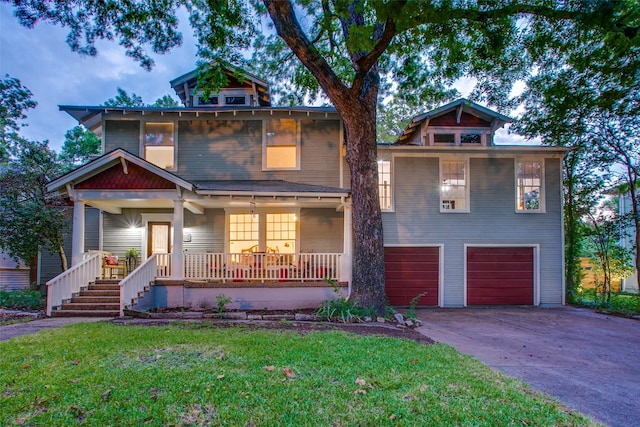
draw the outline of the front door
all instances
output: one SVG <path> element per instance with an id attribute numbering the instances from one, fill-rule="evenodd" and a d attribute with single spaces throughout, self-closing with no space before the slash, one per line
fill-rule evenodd
<path id="1" fill-rule="evenodd" d="M 170 253 L 170 238 L 171 222 L 148 222 L 148 239 L 147 254 L 150 256 L 155 253 Z"/>

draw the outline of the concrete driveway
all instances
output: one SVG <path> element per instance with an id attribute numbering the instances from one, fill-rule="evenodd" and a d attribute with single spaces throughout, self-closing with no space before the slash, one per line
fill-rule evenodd
<path id="1" fill-rule="evenodd" d="M 512 308 L 493 307 L 489 308 L 421 309 L 416 313 L 425 323 L 418 331 L 436 341 L 452 345 L 459 351 L 469 355 L 508 375 L 520 378 L 536 389 L 556 398 L 566 405 L 610 426 L 640 426 L 640 321 L 599 314 L 590 310 L 571 307 L 555 308 L 516 307 Z"/>

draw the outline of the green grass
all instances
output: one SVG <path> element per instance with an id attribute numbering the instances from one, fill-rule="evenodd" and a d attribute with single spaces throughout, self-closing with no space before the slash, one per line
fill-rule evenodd
<path id="1" fill-rule="evenodd" d="M 167 326 L 125 326 L 106 323 L 78 324 L 0 343 L 0 425 L 136 425 L 322 426 L 533 425 L 537 426 L 594 425 L 591 421 L 562 407 L 518 381 L 506 377 L 445 345 L 422 345 L 409 340 L 380 337 L 364 337 L 341 332 L 310 332 L 303 335 L 295 332 L 254 330 L 244 326 L 218 328 L 210 324 L 181 322 Z M 287 377 L 285 369 L 290 369 L 296 378 Z"/>
<path id="2" fill-rule="evenodd" d="M 610 302 L 603 301 L 601 294 L 592 289 L 579 292 L 577 296 L 577 304 L 580 305 L 593 308 L 611 313 L 616 313 L 626 315 L 640 315 L 640 294 L 622 293 L 612 293 Z"/>

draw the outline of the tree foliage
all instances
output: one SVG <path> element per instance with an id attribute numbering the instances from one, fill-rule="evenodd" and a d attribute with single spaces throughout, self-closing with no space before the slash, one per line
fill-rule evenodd
<path id="1" fill-rule="evenodd" d="M 0 81 L 0 165 L 8 162 L 10 153 L 15 147 L 20 140 L 19 132 L 22 127 L 27 125 L 23 121 L 27 117 L 25 111 L 36 107 L 37 103 L 31 99 L 32 93 L 25 87 L 21 85 L 21 81 L 6 74 L 4 79 Z"/>
<path id="2" fill-rule="evenodd" d="M 61 164 L 61 169 L 63 173 L 67 172 L 89 161 L 93 157 L 100 154 L 101 150 L 101 139 L 83 126 L 77 126 L 65 132 L 65 140 L 58 159 Z"/>
<path id="3" fill-rule="evenodd" d="M 322 98 L 334 105 L 343 121 L 347 159 L 351 173 L 354 238 L 352 296 L 381 313 L 384 308 L 384 269 L 381 215 L 377 195 L 376 146 L 376 112 L 379 98 L 393 92 L 404 93 L 428 104 L 438 99 L 455 80 L 463 76 L 477 81 L 472 97 L 501 108 L 508 107 L 510 90 L 514 82 L 528 78 L 535 68 L 545 74 L 554 70 L 549 66 L 556 57 L 571 68 L 587 69 L 625 85 L 637 75 L 638 61 L 626 61 L 638 47 L 639 12 L 635 0 L 617 1 L 479 1 L 281 0 L 231 0 L 227 1 L 179 0 L 132 2 L 127 1 L 95 2 L 91 1 L 49 2 L 41 0 L 24 0 L 16 3 L 16 14 L 21 23 L 31 27 L 40 19 L 71 27 L 68 39 L 73 50 L 95 55 L 95 41 L 100 38 L 117 39 L 144 68 L 151 68 L 152 62 L 146 49 L 161 54 L 182 42 L 177 27 L 176 8 L 185 5 L 197 38 L 204 82 L 224 79 L 222 68 L 225 62 L 254 67 L 261 75 L 274 77 L 273 91 L 288 103 Z M 614 76 L 621 69 L 629 73 L 626 81 Z M 243 58 L 247 48 L 254 52 L 250 61 Z M 616 100 L 616 91 L 606 94 Z"/>
<path id="4" fill-rule="evenodd" d="M 64 200 L 57 195 L 46 192 L 46 184 L 60 173 L 60 169 L 56 154 L 49 147 L 47 142 L 35 142 L 22 140 L 8 166 L 0 171 L 0 212 L 0 247 L 16 260 L 22 259 L 29 265 L 35 265 L 39 251 L 47 250 L 53 253 L 59 253 L 62 269 L 66 271 L 67 263 L 63 245 L 64 234 L 68 231 L 70 220 L 68 207 Z"/>
<path id="5" fill-rule="evenodd" d="M 117 95 L 113 98 L 109 98 L 102 104 L 107 107 L 146 107 L 141 97 L 132 92 L 130 96 L 123 88 L 117 87 Z"/>

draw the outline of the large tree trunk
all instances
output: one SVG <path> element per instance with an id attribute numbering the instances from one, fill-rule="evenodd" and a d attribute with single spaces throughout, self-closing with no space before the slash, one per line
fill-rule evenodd
<path id="1" fill-rule="evenodd" d="M 347 158 L 351 173 L 352 206 L 353 222 L 353 272 L 351 297 L 365 307 L 374 308 L 377 314 L 383 314 L 385 309 L 384 270 L 384 250 L 382 221 L 378 193 L 377 154 L 376 139 L 376 110 L 375 97 L 368 93 L 365 97 L 337 107 L 344 124 Z"/>
<path id="2" fill-rule="evenodd" d="M 377 314 L 383 314 L 385 309 L 384 278 L 384 253 L 382 224 L 378 196 L 376 129 L 376 118 L 379 78 L 377 60 L 395 34 L 395 25 L 393 20 L 378 28 L 375 37 L 377 42 L 370 52 L 350 52 L 355 74 L 351 86 L 346 86 L 336 74 L 307 37 L 297 21 L 292 3 L 288 1 L 263 0 L 279 35 L 303 64 L 314 76 L 335 107 L 343 121 L 347 158 L 351 171 L 353 230 L 353 255 L 352 298 L 360 302 L 362 306 L 374 309 Z M 350 15 L 342 21 L 345 40 L 349 38 L 350 23 L 363 24 L 363 10 L 357 7 L 357 0 L 349 6 Z"/>

